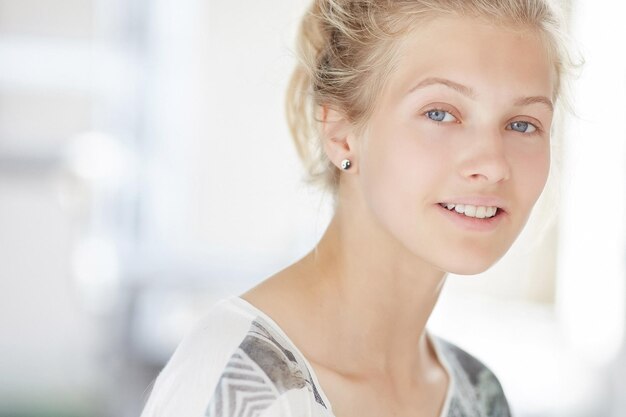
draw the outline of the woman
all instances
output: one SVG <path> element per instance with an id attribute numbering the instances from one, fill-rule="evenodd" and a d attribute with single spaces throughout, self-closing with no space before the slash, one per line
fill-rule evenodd
<path id="1" fill-rule="evenodd" d="M 403 416 L 510 416 L 509 406 L 498 379 L 484 364 L 458 347 L 429 333 L 425 327 L 449 273 L 472 275 L 486 270 L 506 253 L 523 228 L 547 180 L 550 168 L 550 134 L 553 115 L 568 64 L 558 15 L 545 0 L 316 0 L 302 21 L 299 42 L 300 61 L 289 88 L 288 115 L 296 145 L 310 175 L 310 180 L 333 193 L 335 204 L 334 217 L 317 246 L 304 257 L 243 294 L 221 300 L 182 343 L 158 379 L 142 416 L 334 416 L 338 417 Z"/>

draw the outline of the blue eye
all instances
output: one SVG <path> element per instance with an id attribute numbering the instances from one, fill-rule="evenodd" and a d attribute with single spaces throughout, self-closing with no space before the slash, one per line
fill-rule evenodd
<path id="1" fill-rule="evenodd" d="M 517 121 L 512 123 L 508 126 L 511 126 L 511 130 L 513 130 L 522 133 L 533 133 L 537 131 L 537 127 L 532 124 L 528 122 L 521 121 Z"/>
<path id="2" fill-rule="evenodd" d="M 425 114 L 428 118 L 436 122 L 451 122 L 456 120 L 456 119 L 453 115 L 446 111 L 437 109 L 432 110 L 428 111 Z"/>

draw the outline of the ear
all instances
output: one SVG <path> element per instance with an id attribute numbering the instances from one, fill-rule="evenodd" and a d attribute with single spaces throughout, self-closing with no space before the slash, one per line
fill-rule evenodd
<path id="1" fill-rule="evenodd" d="M 341 162 L 346 159 L 350 160 L 353 167 L 356 165 L 356 153 L 354 137 L 354 126 L 342 112 L 325 106 L 320 107 L 322 128 L 322 138 L 324 150 L 331 161 L 339 168 L 341 167 Z"/>

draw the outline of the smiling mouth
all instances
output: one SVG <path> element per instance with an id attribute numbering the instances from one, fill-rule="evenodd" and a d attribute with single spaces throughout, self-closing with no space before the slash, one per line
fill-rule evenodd
<path id="1" fill-rule="evenodd" d="M 477 206 L 466 204 L 444 203 L 439 203 L 440 206 L 450 211 L 454 211 L 467 217 L 481 219 L 489 219 L 495 217 L 503 212 L 503 209 L 495 206 Z"/>

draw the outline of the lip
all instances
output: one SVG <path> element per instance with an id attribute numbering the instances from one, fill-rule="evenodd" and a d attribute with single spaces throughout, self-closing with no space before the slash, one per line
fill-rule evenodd
<path id="1" fill-rule="evenodd" d="M 506 211 L 499 208 L 495 216 L 491 218 L 479 219 L 466 216 L 458 213 L 454 210 L 449 210 L 439 204 L 435 204 L 435 207 L 447 218 L 454 224 L 467 231 L 482 232 L 487 232 L 494 231 L 507 215 Z"/>
<path id="2" fill-rule="evenodd" d="M 484 196 L 466 196 L 464 197 L 451 197 L 447 199 L 440 201 L 440 203 L 449 203 L 469 205 L 478 206 L 485 206 L 496 207 L 508 213 L 508 205 L 505 200 L 496 197 Z"/>

